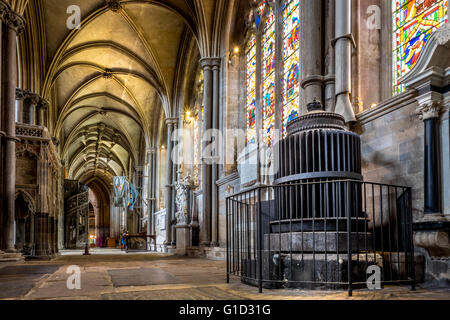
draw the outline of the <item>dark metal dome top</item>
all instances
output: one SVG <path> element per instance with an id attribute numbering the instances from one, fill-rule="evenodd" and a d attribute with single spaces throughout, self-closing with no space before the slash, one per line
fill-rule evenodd
<path id="1" fill-rule="evenodd" d="M 314 100 L 312 103 L 308 104 L 307 109 L 310 112 L 292 121 L 288 124 L 287 129 L 288 137 L 302 131 L 320 129 L 331 129 L 338 130 L 347 131 L 344 117 L 338 114 L 330 112 L 323 111 L 322 104 L 318 101 Z"/>

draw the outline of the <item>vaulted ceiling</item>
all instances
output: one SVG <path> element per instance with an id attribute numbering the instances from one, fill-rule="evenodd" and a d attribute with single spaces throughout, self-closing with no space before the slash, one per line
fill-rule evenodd
<path id="1" fill-rule="evenodd" d="M 45 27 L 47 62 L 49 67 L 43 94 L 50 98 L 54 111 L 54 135 L 61 140 L 62 156 L 66 163 L 70 178 L 84 181 L 96 176 L 109 184 L 115 175 L 129 175 L 130 167 L 139 163 L 161 117 L 171 116 L 174 91 L 179 77 L 180 50 L 186 42 L 198 38 L 197 21 L 192 0 L 141 1 L 68 0 L 46 0 L 41 3 Z M 81 10 L 82 28 L 71 30 L 66 26 L 68 16 L 67 7 L 77 5 Z"/>

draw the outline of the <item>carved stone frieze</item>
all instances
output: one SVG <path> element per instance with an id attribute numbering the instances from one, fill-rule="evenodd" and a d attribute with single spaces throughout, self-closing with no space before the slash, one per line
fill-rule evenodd
<path id="1" fill-rule="evenodd" d="M 17 125 L 16 130 L 16 136 L 21 137 L 27 137 L 40 138 L 44 138 L 44 132 L 43 128 L 38 127 L 26 126 Z"/>

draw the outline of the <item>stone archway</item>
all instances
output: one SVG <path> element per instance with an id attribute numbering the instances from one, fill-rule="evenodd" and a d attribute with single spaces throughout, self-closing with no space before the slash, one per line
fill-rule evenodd
<path id="1" fill-rule="evenodd" d="M 92 210 L 94 214 L 93 229 L 95 234 L 96 240 L 96 245 L 102 247 L 106 246 L 107 242 L 107 238 L 111 237 L 110 228 L 111 223 L 110 210 L 110 196 L 105 184 L 97 180 L 93 180 L 87 183 L 89 189 L 89 200 Z"/>
<path id="2" fill-rule="evenodd" d="M 16 249 L 26 255 L 31 255 L 34 243 L 34 217 L 35 209 L 34 204 L 30 196 L 24 192 L 17 192 L 15 199 L 15 243 Z"/>

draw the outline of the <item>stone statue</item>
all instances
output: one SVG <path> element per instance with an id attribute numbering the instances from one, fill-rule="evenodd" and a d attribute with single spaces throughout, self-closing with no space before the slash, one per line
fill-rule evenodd
<path id="1" fill-rule="evenodd" d="M 175 198 L 176 205 L 176 209 L 177 209 L 176 213 L 177 225 L 189 224 L 188 217 L 188 193 L 191 188 L 192 184 L 191 176 L 187 175 L 184 179 L 175 183 L 176 193 L 176 200 Z"/>

